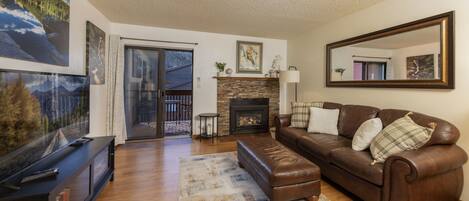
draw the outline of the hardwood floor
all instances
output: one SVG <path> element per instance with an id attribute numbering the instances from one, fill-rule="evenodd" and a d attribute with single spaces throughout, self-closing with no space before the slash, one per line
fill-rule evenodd
<path id="1" fill-rule="evenodd" d="M 237 136 L 220 137 L 213 145 L 210 140 L 204 140 L 200 143 L 198 139 L 182 138 L 184 139 L 175 139 L 157 140 L 142 142 L 131 142 L 116 148 L 116 163 L 115 180 L 107 185 L 97 200 L 100 201 L 177 201 L 178 193 L 179 163 L 179 158 L 194 155 L 236 151 L 236 140 L 240 138 L 248 138 L 271 137 L 267 135 L 241 135 Z M 352 201 L 349 197 L 335 189 L 334 187 L 323 181 L 321 187 L 322 193 L 326 195 L 331 201 Z"/>

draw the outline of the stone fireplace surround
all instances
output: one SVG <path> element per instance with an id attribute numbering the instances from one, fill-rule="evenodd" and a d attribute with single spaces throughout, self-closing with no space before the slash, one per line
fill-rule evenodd
<path id="1" fill-rule="evenodd" d="M 215 77 L 217 80 L 217 111 L 220 115 L 219 122 L 219 135 L 230 135 L 230 100 L 237 98 L 269 98 L 269 127 L 274 127 L 274 117 L 279 114 L 279 95 L 280 97 L 279 80 L 276 78 L 266 78 L 244 77 Z"/>

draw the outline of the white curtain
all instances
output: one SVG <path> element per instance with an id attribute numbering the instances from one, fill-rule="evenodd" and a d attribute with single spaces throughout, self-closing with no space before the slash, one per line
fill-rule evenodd
<path id="1" fill-rule="evenodd" d="M 116 145 L 120 144 L 124 144 L 127 137 L 127 132 L 125 120 L 124 101 L 124 45 L 121 41 L 120 36 L 116 35 L 111 35 L 109 45 L 109 66 L 106 73 L 107 97 L 106 132 L 108 136 L 115 136 Z"/>

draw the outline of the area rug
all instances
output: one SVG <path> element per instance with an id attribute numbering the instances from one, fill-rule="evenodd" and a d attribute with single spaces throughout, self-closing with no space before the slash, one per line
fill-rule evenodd
<path id="1" fill-rule="evenodd" d="M 180 159 L 179 197 L 179 201 L 269 201 L 268 197 L 263 192 L 250 175 L 244 170 L 238 166 L 236 152 L 229 152 L 225 153 L 193 156 Z M 322 194 L 319 201 L 330 201 Z"/>

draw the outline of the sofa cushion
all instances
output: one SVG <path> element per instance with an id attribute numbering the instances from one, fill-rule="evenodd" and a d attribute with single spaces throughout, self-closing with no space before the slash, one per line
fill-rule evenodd
<path id="1" fill-rule="evenodd" d="M 324 101 L 323 106 L 322 108 L 327 109 L 338 109 L 340 110 L 342 106 L 342 104 L 330 102 L 325 102 Z"/>
<path id="2" fill-rule="evenodd" d="M 279 137 L 283 139 L 281 140 L 286 140 L 288 143 L 296 145 L 298 138 L 300 138 L 302 136 L 307 135 L 306 129 L 287 127 L 282 127 L 281 129 L 280 127 Z"/>
<path id="3" fill-rule="evenodd" d="M 460 134 L 459 130 L 452 124 L 444 120 L 426 115 L 414 112 L 413 114 L 409 115 L 414 122 L 422 126 L 428 126 L 428 124 L 433 122 L 437 125 L 433 133 L 431 138 L 425 146 L 434 145 L 448 145 L 455 144 L 459 138 Z M 378 117 L 382 120 L 384 128 L 385 127 L 392 123 L 396 120 L 406 115 L 410 111 L 404 110 L 390 109 L 386 109 L 379 112 Z"/>
<path id="4" fill-rule="evenodd" d="M 338 123 L 338 119 L 340 111 L 339 109 L 327 109 L 311 107 L 310 110 L 310 118 L 308 127 L 307 131 L 310 133 L 322 133 L 334 135 L 338 135 L 337 125 Z"/>
<path id="5" fill-rule="evenodd" d="M 299 128 L 307 128 L 310 117 L 310 108 L 313 107 L 322 108 L 324 103 L 320 102 L 311 102 L 305 103 L 299 102 L 295 102 L 293 103 L 292 104 L 292 108 L 291 123 L 290 127 Z"/>
<path id="6" fill-rule="evenodd" d="M 395 121 L 386 127 L 374 138 L 370 147 L 371 152 L 374 159 L 373 164 L 383 162 L 390 156 L 404 151 L 417 149 L 425 145 L 430 139 L 436 125 L 436 123 L 432 123 L 430 128 L 424 127 L 417 124 L 407 115 Z"/>
<path id="7" fill-rule="evenodd" d="M 331 163 L 358 177 L 363 179 L 376 185 L 383 185 L 383 164 L 378 164 L 371 166 L 370 164 L 373 160 L 370 153 L 367 151 L 355 151 L 349 147 L 342 147 L 344 148 L 335 149 L 331 151 L 330 155 L 330 159 Z"/>
<path id="8" fill-rule="evenodd" d="M 374 118 L 364 122 L 358 129 L 353 138 L 352 143 L 352 149 L 356 151 L 363 151 L 367 149 L 368 149 L 371 144 L 373 139 L 378 135 L 383 128 L 381 120 L 378 118 Z"/>
<path id="9" fill-rule="evenodd" d="M 339 118 L 338 130 L 340 135 L 347 137 L 351 139 L 354 135 L 356 131 L 360 126 L 364 122 L 368 120 L 376 117 L 380 109 L 374 107 L 355 105 L 345 105 L 342 106 Z"/>
<path id="10" fill-rule="evenodd" d="M 322 133 L 315 134 L 311 134 L 309 133 L 300 137 L 297 142 L 300 148 L 306 152 L 311 154 L 324 160 L 328 161 L 331 150 L 344 147 L 351 147 L 351 140 L 347 138 L 341 136 L 337 136 L 328 134 L 320 134 Z"/>

